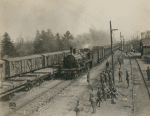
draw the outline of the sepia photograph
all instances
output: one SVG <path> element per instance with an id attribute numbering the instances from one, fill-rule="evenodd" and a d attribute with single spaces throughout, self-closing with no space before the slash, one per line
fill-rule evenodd
<path id="1" fill-rule="evenodd" d="M 150 116 L 150 0 L 0 0 L 0 116 Z"/>

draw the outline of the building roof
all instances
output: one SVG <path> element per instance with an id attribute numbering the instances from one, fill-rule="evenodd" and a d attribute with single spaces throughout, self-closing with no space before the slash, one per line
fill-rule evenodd
<path id="1" fill-rule="evenodd" d="M 30 59 L 43 57 L 40 55 L 32 55 L 30 56 L 19 57 L 9 58 L 3 60 L 12 61 L 17 61 Z"/>

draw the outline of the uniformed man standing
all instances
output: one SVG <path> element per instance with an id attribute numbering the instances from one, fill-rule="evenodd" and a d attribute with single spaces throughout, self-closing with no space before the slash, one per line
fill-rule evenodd
<path id="1" fill-rule="evenodd" d="M 109 67 L 109 63 L 107 59 L 106 65 L 106 69 L 110 68 Z"/>
<path id="2" fill-rule="evenodd" d="M 96 113 L 97 99 L 95 96 L 91 98 L 91 104 L 93 109 L 93 113 Z"/>
<path id="3" fill-rule="evenodd" d="M 122 83 L 122 72 L 120 68 L 119 69 L 119 74 L 118 72 L 119 77 L 119 81 L 120 83 L 120 79 Z"/>
<path id="4" fill-rule="evenodd" d="M 103 71 L 103 73 L 105 84 L 107 80 L 105 71 Z"/>
<path id="5" fill-rule="evenodd" d="M 148 78 L 148 82 L 150 79 L 150 70 L 148 66 L 147 69 L 148 70 L 146 70 Z"/>
<path id="6" fill-rule="evenodd" d="M 99 106 L 97 107 L 100 107 L 100 102 L 102 102 L 102 97 L 101 99 L 102 93 L 102 92 L 98 86 L 97 97 L 98 97 L 97 102 L 98 104 L 99 102 Z"/>
<path id="7" fill-rule="evenodd" d="M 103 84 L 104 82 L 104 77 L 102 72 L 100 75 L 100 83 Z"/>
<path id="8" fill-rule="evenodd" d="M 82 116 L 80 115 L 82 110 L 83 110 L 83 108 L 81 104 L 79 104 L 79 100 L 77 100 L 77 104 L 74 110 L 76 112 L 76 116 Z"/>
<path id="9" fill-rule="evenodd" d="M 112 76 L 112 72 L 111 67 L 108 74 L 109 78 L 109 85 L 111 88 Z"/>
<path id="10" fill-rule="evenodd" d="M 90 75 L 88 70 L 87 79 L 88 85 L 90 82 Z"/>
<path id="11" fill-rule="evenodd" d="M 97 99 L 94 93 L 93 88 L 91 88 L 91 91 L 89 101 L 91 102 L 92 110 L 93 108 L 93 113 L 96 113 L 97 100 Z"/>
<path id="12" fill-rule="evenodd" d="M 114 85 L 112 85 L 111 92 L 112 102 L 111 100 L 112 104 L 115 104 L 114 99 L 115 97 L 117 99 L 116 95 L 116 91 L 117 91 Z"/>
<path id="13" fill-rule="evenodd" d="M 128 86 L 127 89 L 129 86 L 129 75 L 127 70 L 126 73 L 126 78 Z"/>
<path id="14" fill-rule="evenodd" d="M 105 89 L 106 85 L 105 81 L 102 85 L 102 92 L 104 101 L 106 101 L 106 97 L 105 92 L 106 94 Z"/>

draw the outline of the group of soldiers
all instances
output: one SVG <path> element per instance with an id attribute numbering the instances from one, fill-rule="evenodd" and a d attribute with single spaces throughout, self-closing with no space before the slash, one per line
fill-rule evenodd
<path id="1" fill-rule="evenodd" d="M 96 91 L 93 90 L 93 87 L 91 87 L 90 98 L 89 96 L 89 101 L 91 104 L 93 111 L 93 113 L 96 113 L 96 108 L 97 106 L 100 107 L 100 104 L 107 100 L 107 98 L 110 98 L 111 99 L 111 103 L 114 104 L 115 104 L 115 101 L 113 100 L 117 99 L 117 91 L 113 81 L 113 72 L 111 68 L 109 67 L 109 63 L 107 60 L 106 65 L 106 70 L 102 70 L 104 71 L 100 74 L 99 84 L 99 88 L 98 86 Z M 123 64 L 124 63 L 122 58 L 120 58 L 119 60 L 118 58 L 119 64 L 120 66 L 118 75 L 119 77 L 119 82 L 122 82 L 122 74 L 123 74 L 121 70 L 121 64 Z M 76 116 L 79 116 L 79 112 L 84 109 L 80 107 L 79 102 L 79 101 L 77 102 L 76 111 L 77 111 Z M 129 88 L 129 75 L 127 70 L 126 73 L 126 78 L 128 85 Z M 90 84 L 90 74 L 88 70 L 87 79 L 88 84 Z"/>
<path id="2" fill-rule="evenodd" d="M 96 113 L 96 110 L 97 104 L 99 108 L 101 106 L 99 105 L 108 99 L 106 98 L 111 98 L 111 102 L 112 104 L 116 103 L 114 101 L 115 97 L 117 99 L 116 93 L 117 91 L 112 80 L 112 73 L 113 73 L 111 69 L 112 68 L 108 69 L 108 67 L 106 66 L 106 69 L 106 70 L 101 73 L 100 76 L 100 81 L 99 79 L 100 83 L 99 81 L 100 84 L 98 88 L 97 87 L 97 91 L 96 93 L 93 89 L 93 87 L 91 87 L 90 98 L 89 96 L 89 101 L 91 104 L 93 111 L 93 113 Z M 79 101 L 77 101 L 77 105 L 75 109 L 76 115 L 77 116 L 81 116 L 79 115 L 80 113 L 83 109 L 79 103 Z M 90 74 L 88 71 L 87 78 L 87 82 L 90 83 Z M 106 65 L 107 65 L 108 65 L 107 63 L 109 62 L 107 62 Z"/>
<path id="3" fill-rule="evenodd" d="M 98 105 L 99 108 L 100 106 L 100 105 L 102 102 L 107 100 L 107 98 L 111 98 L 112 100 L 111 99 L 112 104 L 116 103 L 114 102 L 114 98 L 118 99 L 117 98 L 116 95 L 116 91 L 117 91 L 115 87 L 113 82 L 112 77 L 113 71 L 112 73 L 111 67 L 109 70 L 109 63 L 107 60 L 106 65 L 106 70 L 101 73 L 100 76 L 100 85 L 97 89 L 97 93 L 94 93 L 93 88 L 92 86 L 90 95 L 89 100 L 91 103 L 91 105 L 93 109 L 93 113 L 97 112 L 96 111 L 96 106 Z M 87 81 L 89 84 L 90 79 L 90 75 L 88 71 L 87 77 Z"/>

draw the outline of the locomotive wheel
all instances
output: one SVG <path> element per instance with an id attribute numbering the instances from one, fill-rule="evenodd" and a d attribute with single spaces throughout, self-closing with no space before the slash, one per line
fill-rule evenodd
<path id="1" fill-rule="evenodd" d="M 11 92 L 8 96 L 9 100 L 11 100 L 14 96 L 14 91 L 12 94 Z"/>

